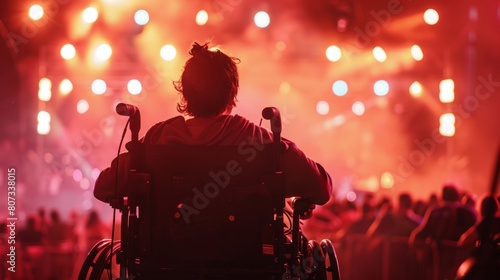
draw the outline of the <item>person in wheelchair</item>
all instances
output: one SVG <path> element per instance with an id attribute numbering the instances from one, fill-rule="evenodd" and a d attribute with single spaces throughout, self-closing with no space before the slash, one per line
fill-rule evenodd
<path id="1" fill-rule="evenodd" d="M 209 146 L 218 145 L 236 145 L 240 147 L 242 154 L 249 153 L 245 156 L 252 157 L 252 150 L 244 148 L 248 145 L 259 145 L 272 142 L 273 137 L 272 133 L 241 116 L 231 114 L 232 109 L 236 106 L 239 82 L 237 63 L 239 59 L 231 57 L 219 50 L 210 50 L 207 43 L 202 45 L 194 43 L 189 53 L 192 57 L 186 61 L 180 81 L 174 82 L 175 89 L 181 94 L 181 100 L 177 105 L 177 111 L 192 118 L 187 119 L 183 116 L 177 116 L 156 124 L 150 128 L 141 140 L 147 144 L 174 144 L 179 143 L 191 145 Z M 285 147 L 283 158 L 283 172 L 285 176 L 286 185 L 285 189 L 287 197 L 298 196 L 307 199 L 312 203 L 322 205 L 329 200 L 332 186 L 330 176 L 322 166 L 310 159 L 291 141 L 287 139 L 282 139 Z M 119 161 L 121 166 L 117 167 L 117 159 L 113 160 L 111 167 L 102 171 L 95 184 L 94 196 L 105 203 L 117 195 L 115 191 L 116 167 L 120 173 L 118 187 L 122 186 L 127 179 L 126 175 L 129 169 L 130 159 L 127 153 L 123 153 Z"/>
<path id="2" fill-rule="evenodd" d="M 158 123 L 151 127 L 139 141 L 145 145 L 167 147 L 185 147 L 175 151 L 175 159 L 161 166 L 153 164 L 153 168 L 161 173 L 166 169 L 184 172 L 181 168 L 194 169 L 199 167 L 203 170 L 194 172 L 195 177 L 200 174 L 205 175 L 214 169 L 204 170 L 207 166 L 215 169 L 223 167 L 242 170 L 245 175 L 228 177 L 226 182 L 232 186 L 243 180 L 259 173 L 268 162 L 263 163 L 261 150 L 276 140 L 275 134 L 241 116 L 230 113 L 236 105 L 239 82 L 237 65 L 239 59 L 229 56 L 220 50 L 209 48 L 209 43 L 200 44 L 194 43 L 189 53 L 191 57 L 186 62 L 180 80 L 173 83 L 182 98 L 177 105 L 178 112 L 183 114 Z M 155 229 L 150 242 L 151 260 L 156 261 L 162 258 L 188 260 L 192 263 L 199 262 L 205 264 L 207 259 L 230 261 L 249 257 L 257 246 L 249 246 L 260 242 L 260 231 L 252 231 L 252 225 L 262 225 L 260 217 L 268 216 L 269 203 L 245 188 L 235 188 L 227 187 L 220 177 L 210 177 L 218 181 L 221 191 L 217 187 L 214 199 L 199 207 L 184 208 L 186 205 L 171 197 L 176 194 L 166 192 L 164 187 L 157 189 L 152 202 L 155 206 L 152 212 L 158 212 L 171 217 L 176 215 L 184 218 L 184 227 L 160 215 L 153 214 L 150 222 Z M 282 151 L 282 170 L 284 185 L 284 194 L 281 198 L 300 197 L 313 204 L 324 205 L 330 198 L 332 185 L 330 176 L 322 166 L 309 158 L 291 140 L 280 138 Z M 126 196 L 132 160 L 132 153 L 123 153 L 113 160 L 110 167 L 102 171 L 95 184 L 94 195 L 99 200 L 109 203 L 114 199 Z M 234 205 L 245 210 L 228 215 L 223 220 L 210 218 L 211 209 L 225 208 L 228 201 Z M 210 154 L 209 159 L 205 149 L 198 155 L 194 146 L 227 152 L 219 147 L 236 147 L 237 151 L 218 156 L 217 152 Z M 242 165 L 234 167 L 214 161 L 231 162 L 236 157 L 240 157 Z M 195 205 L 199 190 L 186 183 L 187 192 L 198 191 L 192 200 Z M 182 244 L 188 244 L 192 250 L 204 252 L 204 256 L 196 256 Z M 167 248 L 175 253 L 171 258 L 159 248 Z M 180 214 L 169 215 L 179 205 Z M 249 188 L 258 188 L 257 182 L 252 182 Z M 255 255 L 260 255 L 266 250 L 263 246 L 260 252 L 255 251 Z M 234 236 L 244 231 L 245 236 Z M 184 175 L 193 174 L 189 169 Z M 227 201 L 222 197 L 231 196 Z M 203 214 L 197 215 L 202 210 Z"/>

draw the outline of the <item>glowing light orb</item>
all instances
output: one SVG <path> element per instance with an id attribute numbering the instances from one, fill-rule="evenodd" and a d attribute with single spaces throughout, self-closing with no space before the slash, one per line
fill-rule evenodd
<path id="1" fill-rule="evenodd" d="M 270 22 L 270 18 L 269 14 L 263 11 L 260 11 L 256 13 L 254 17 L 254 22 L 257 27 L 261 28 L 265 28 L 269 26 Z"/>

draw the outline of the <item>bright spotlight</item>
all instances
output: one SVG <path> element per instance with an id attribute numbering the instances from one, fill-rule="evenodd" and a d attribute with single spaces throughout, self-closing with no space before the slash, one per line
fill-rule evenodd
<path id="1" fill-rule="evenodd" d="M 439 98 L 442 103 L 449 103 L 453 102 L 455 97 L 454 88 L 454 83 L 453 79 L 445 79 L 440 82 L 439 89 L 440 89 Z"/>
<path id="2" fill-rule="evenodd" d="M 373 55 L 376 60 L 380 62 L 382 62 L 386 61 L 387 57 L 386 52 L 380 47 L 378 46 L 373 49 Z"/>
<path id="3" fill-rule="evenodd" d="M 421 49 L 418 45 L 413 45 L 411 48 L 411 54 L 414 60 L 419 61 L 421 61 L 423 58 L 423 53 Z"/>
<path id="4" fill-rule="evenodd" d="M 352 106 L 352 111 L 355 115 L 362 116 L 365 112 L 365 106 L 362 102 L 358 101 L 356 101 Z"/>
<path id="5" fill-rule="evenodd" d="M 137 10 L 134 15 L 134 19 L 136 23 L 137 24 L 142 26 L 147 24 L 149 21 L 149 15 L 147 11 L 145 10 Z"/>
<path id="6" fill-rule="evenodd" d="M 332 88 L 333 93 L 338 96 L 345 96 L 348 91 L 348 86 L 346 82 L 342 80 L 338 80 L 333 83 Z"/>
<path id="7" fill-rule="evenodd" d="M 135 95 L 137 95 L 141 93 L 142 91 L 142 86 L 139 80 L 135 79 L 132 79 L 128 82 L 127 87 L 127 88 L 130 94 Z"/>
<path id="8" fill-rule="evenodd" d="M 52 83 L 50 79 L 43 77 L 45 78 L 41 78 L 39 82 L 39 88 L 42 89 L 51 89 L 52 87 Z"/>
<path id="9" fill-rule="evenodd" d="M 59 91 L 62 95 L 66 95 L 70 93 L 73 89 L 73 85 L 71 81 L 68 79 L 66 78 L 62 80 L 59 86 Z"/>
<path id="10" fill-rule="evenodd" d="M 160 56 L 166 61 L 172 61 L 176 56 L 176 50 L 174 46 L 170 45 L 165 45 L 161 48 L 160 52 Z"/>
<path id="11" fill-rule="evenodd" d="M 78 113 L 81 114 L 82 114 L 86 113 L 89 109 L 89 102 L 84 99 L 82 99 L 77 102 L 77 108 L 76 108 Z"/>
<path id="12" fill-rule="evenodd" d="M 433 9 L 427 9 L 424 13 L 424 21 L 429 25 L 435 25 L 439 20 L 439 15 L 437 11 Z"/>
<path id="13" fill-rule="evenodd" d="M 97 95 L 100 95 L 105 93 L 107 89 L 107 86 L 104 80 L 100 79 L 97 79 L 92 82 L 91 87 L 92 92 Z"/>
<path id="14" fill-rule="evenodd" d="M 46 112 L 48 111 L 40 110 L 37 116 L 37 121 L 40 123 L 49 123 L 51 122 L 51 118 L 50 113 Z"/>
<path id="15" fill-rule="evenodd" d="M 455 132 L 455 120 L 456 122 L 455 115 L 452 113 L 446 113 L 441 115 L 439 121 L 440 121 L 440 125 L 439 130 L 440 134 L 444 136 L 450 137 L 454 136 Z"/>
<path id="16" fill-rule="evenodd" d="M 328 114 L 329 110 L 329 106 L 328 102 L 324 101 L 319 101 L 316 106 L 316 110 L 318 114 L 323 115 L 324 115 Z"/>
<path id="17" fill-rule="evenodd" d="M 415 81 L 410 85 L 409 90 L 410 94 L 415 97 L 420 97 L 422 95 L 422 91 L 423 89 L 421 83 L 417 81 Z"/>
<path id="18" fill-rule="evenodd" d="M 46 101 L 44 102 L 50 101 L 51 97 L 52 94 L 51 89 L 47 88 L 39 88 L 38 95 L 39 100 L 42 101 Z"/>
<path id="19" fill-rule="evenodd" d="M 389 172 L 385 172 L 381 174 L 380 183 L 381 187 L 385 189 L 389 189 L 393 187 L 394 185 L 394 176 Z"/>
<path id="20" fill-rule="evenodd" d="M 270 22 L 270 17 L 267 13 L 263 11 L 260 11 L 256 13 L 254 17 L 254 22 L 257 27 L 261 28 L 265 28 L 269 26 Z"/>
<path id="21" fill-rule="evenodd" d="M 37 133 L 41 135 L 46 135 L 50 133 L 51 127 L 50 123 L 40 122 L 37 125 Z"/>
<path id="22" fill-rule="evenodd" d="M 94 57 L 96 61 L 101 62 L 108 60 L 111 57 L 112 53 L 112 48 L 107 44 L 101 44 L 96 48 L 94 53 Z"/>
<path id="23" fill-rule="evenodd" d="M 96 21 L 98 17 L 98 12 L 96 8 L 92 7 L 88 7 L 83 11 L 82 16 L 83 21 L 87 23 L 92 23 Z"/>
<path id="24" fill-rule="evenodd" d="M 374 83 L 374 93 L 378 96 L 384 96 L 388 94 L 389 90 L 389 85 L 387 81 L 383 80 L 379 80 Z"/>
<path id="25" fill-rule="evenodd" d="M 40 111 L 39 112 L 37 116 L 37 123 L 38 121 L 37 128 L 37 133 L 41 135 L 47 135 L 50 131 L 50 126 L 51 118 L 50 114 L 46 111 L 42 111 L 44 110 Z"/>
<path id="26" fill-rule="evenodd" d="M 68 60 L 72 59 L 76 55 L 76 51 L 75 47 L 71 44 L 66 44 L 61 48 L 60 52 L 61 56 L 63 59 Z"/>
<path id="27" fill-rule="evenodd" d="M 34 20 L 39 20 L 43 17 L 44 13 L 43 7 L 39 5 L 32 5 L 30 8 L 28 13 L 30 18 Z"/>
<path id="28" fill-rule="evenodd" d="M 208 13 L 204 10 L 200 10 L 196 15 L 196 16 L 195 20 L 197 24 L 201 26 L 206 24 L 208 21 Z"/>
<path id="29" fill-rule="evenodd" d="M 340 48 L 338 46 L 332 45 L 333 46 L 329 46 L 326 51 L 326 56 L 328 60 L 334 62 L 338 61 L 341 57 L 342 53 Z"/>

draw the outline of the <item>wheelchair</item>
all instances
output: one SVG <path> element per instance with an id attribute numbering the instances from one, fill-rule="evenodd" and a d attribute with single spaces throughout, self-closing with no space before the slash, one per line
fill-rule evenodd
<path id="1" fill-rule="evenodd" d="M 132 140 L 127 147 L 131 154 L 132 164 L 127 183 L 127 195 L 110 202 L 111 206 L 121 212 L 121 240 L 103 239 L 91 249 L 80 270 L 78 280 L 117 279 L 293 279 L 341 280 L 336 253 L 333 245 L 327 238 L 321 241 L 309 240 L 301 233 L 300 220 L 311 214 L 314 205 L 302 198 L 285 199 L 282 163 L 281 122 L 278 109 L 269 106 L 263 110 L 263 117 L 271 121 L 273 143 L 258 145 L 246 143 L 238 146 L 215 146 L 207 147 L 180 145 L 173 146 L 145 145 L 136 141 L 140 120 L 131 120 Z"/>

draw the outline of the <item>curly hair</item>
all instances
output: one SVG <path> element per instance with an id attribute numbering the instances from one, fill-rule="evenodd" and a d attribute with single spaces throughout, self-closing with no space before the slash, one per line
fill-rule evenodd
<path id="1" fill-rule="evenodd" d="M 237 96 L 239 84 L 239 78 L 236 64 L 241 60 L 237 58 L 229 56 L 219 50 L 213 50 L 208 48 L 209 41 L 202 45 L 194 43 L 189 53 L 192 57 L 186 61 L 180 80 L 173 82 L 175 88 L 181 95 L 181 101 L 177 103 L 177 109 L 180 113 L 195 117 L 210 117 L 218 115 L 223 112 L 236 106 Z"/>

